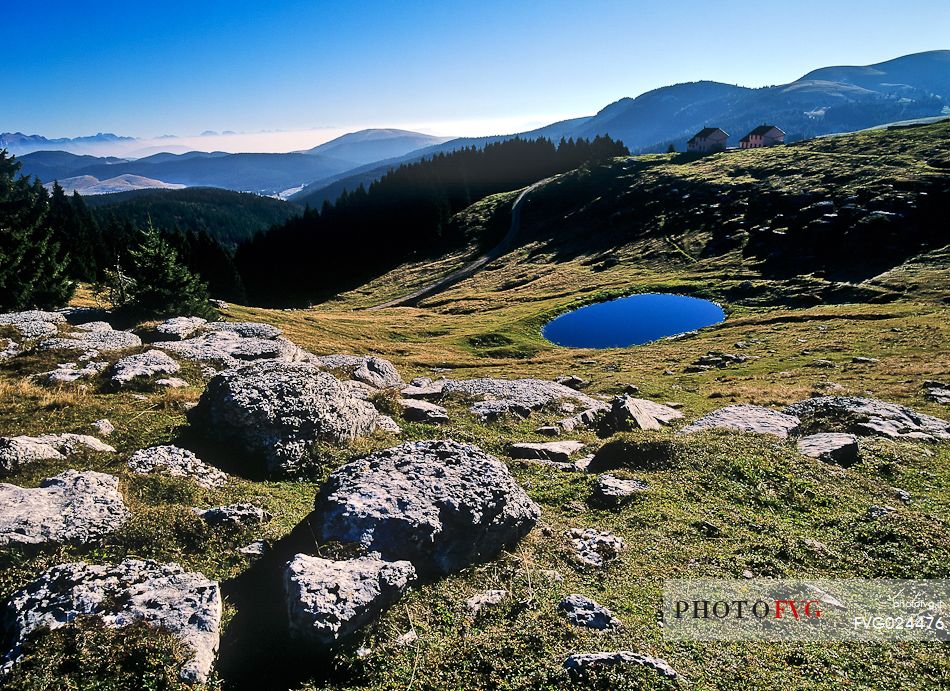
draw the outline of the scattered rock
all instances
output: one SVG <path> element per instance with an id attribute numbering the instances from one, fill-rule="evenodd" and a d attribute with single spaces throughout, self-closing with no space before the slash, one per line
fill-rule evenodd
<path id="1" fill-rule="evenodd" d="M 609 431 L 622 431 L 634 429 L 651 430 L 659 430 L 662 426 L 670 424 L 674 420 L 683 418 L 683 414 L 673 408 L 644 399 L 627 396 L 622 396 L 612 399 L 610 410 L 603 418 L 603 424 Z"/>
<path id="2" fill-rule="evenodd" d="M 102 436 L 110 436 L 115 430 L 114 425 L 107 419 L 101 419 L 94 422 L 90 425 L 96 432 Z"/>
<path id="3" fill-rule="evenodd" d="M 0 484 L 0 546 L 75 543 L 86 543 L 113 532 L 124 523 L 129 514 L 118 488 L 118 478 L 103 473 L 68 470 L 56 476 L 43 480 L 38 488 L 24 488 L 8 484 Z"/>
<path id="4" fill-rule="evenodd" d="M 684 371 L 688 373 L 704 371 L 715 368 L 724 368 L 732 365 L 744 363 L 749 357 L 739 354 L 726 353 L 717 351 L 709 351 L 706 355 L 702 356 L 693 362 L 690 366 L 686 367 Z"/>
<path id="5" fill-rule="evenodd" d="M 14 665 L 30 634 L 40 628 L 56 629 L 80 616 L 95 616 L 108 626 L 118 628 L 137 621 L 168 631 L 179 638 L 193 654 L 181 670 L 181 676 L 185 681 L 201 683 L 208 679 L 218 646 L 222 604 L 219 585 L 200 574 L 185 572 L 179 565 L 129 559 L 115 566 L 93 565 L 80 562 L 57 565 L 46 571 L 36 580 L 11 596 L 4 621 L 4 628 L 11 647 L 5 658 L 4 670 Z"/>
<path id="6" fill-rule="evenodd" d="M 380 424 L 380 416 L 372 405 L 354 397 L 340 381 L 313 364 L 266 361 L 218 374 L 208 384 L 197 405 L 188 415 L 190 422 L 208 437 L 236 445 L 249 455 L 263 457 L 268 471 L 288 473 L 295 471 L 320 442 L 342 445 L 374 431 Z"/>
<path id="7" fill-rule="evenodd" d="M 210 299 L 209 302 L 210 304 L 219 310 L 229 310 L 230 306 L 228 302 L 218 299 Z"/>
<path id="8" fill-rule="evenodd" d="M 852 358 L 852 363 L 857 364 L 875 364 L 879 362 L 879 360 L 875 358 L 869 357 L 860 356 L 856 356 Z"/>
<path id="9" fill-rule="evenodd" d="M 407 561 L 386 562 L 375 555 L 344 561 L 333 561 L 298 553 L 286 567 L 284 579 L 291 635 L 296 638 L 325 647 L 329 647 L 375 619 L 399 598 L 416 576 L 413 566 Z"/>
<path id="10" fill-rule="evenodd" d="M 605 404 L 598 404 L 597 406 L 587 409 L 575 416 L 559 420 L 554 425 L 567 434 L 582 429 L 597 429 L 601 421 L 609 411 L 609 407 Z"/>
<path id="11" fill-rule="evenodd" d="M 377 422 L 377 429 L 384 432 L 395 434 L 400 434 L 402 431 L 398 424 L 391 417 L 383 415 L 379 415 Z"/>
<path id="12" fill-rule="evenodd" d="M 494 590 L 488 590 L 474 595 L 465 600 L 466 608 L 476 614 L 484 608 L 500 604 L 508 596 L 508 591 L 503 589 L 498 589 Z"/>
<path id="13" fill-rule="evenodd" d="M 617 558 L 625 546 L 623 539 L 608 531 L 599 531 L 592 529 L 579 529 L 575 528 L 568 531 L 567 535 L 578 559 L 585 564 L 598 567 L 602 566 L 607 562 Z"/>
<path id="14" fill-rule="evenodd" d="M 590 503 L 596 506 L 608 508 L 617 507 L 638 497 L 649 488 L 647 484 L 638 480 L 624 479 L 609 474 L 599 475 L 595 482 L 590 499 Z"/>
<path id="15" fill-rule="evenodd" d="M 207 320 L 199 317 L 175 317 L 164 322 L 155 327 L 153 337 L 157 341 L 182 341 L 196 334 L 200 328 L 207 324 Z"/>
<path id="16" fill-rule="evenodd" d="M 490 559 L 503 549 L 514 545 L 534 527 L 541 512 L 511 476 L 506 466 L 477 447 L 452 441 L 425 441 L 408 443 L 371 454 L 346 465 L 332 474 L 315 500 L 315 516 L 321 539 L 360 544 L 367 549 L 380 552 L 385 560 L 410 560 L 421 574 L 448 574 L 473 563 Z"/>
<path id="17" fill-rule="evenodd" d="M 678 675 L 668 663 L 658 658 L 630 651 L 618 651 L 614 652 L 602 652 L 575 654 L 568 657 L 564 664 L 566 669 L 575 676 L 585 676 L 588 672 L 600 669 L 636 665 L 649 667 L 668 679 L 676 679 Z"/>
<path id="18" fill-rule="evenodd" d="M 67 333 L 64 337 L 51 338 L 43 341 L 39 344 L 39 350 L 80 350 L 92 357 L 99 353 L 125 350 L 141 346 L 142 342 L 140 338 L 131 332 L 110 330 L 111 331 L 75 331 Z"/>
<path id="19" fill-rule="evenodd" d="M 110 383 L 115 387 L 123 387 L 135 381 L 146 379 L 159 374 L 173 374 L 179 372 L 181 368 L 179 364 L 164 352 L 157 350 L 150 350 L 143 353 L 129 356 L 120 359 L 111 368 L 109 374 Z"/>
<path id="20" fill-rule="evenodd" d="M 404 398 L 423 399 L 433 399 L 441 397 L 446 380 L 433 381 L 429 378 L 421 377 L 413 380 L 410 386 L 403 388 L 400 393 Z"/>
<path id="21" fill-rule="evenodd" d="M 236 368 L 253 361 L 264 360 L 274 360 L 284 362 L 299 362 L 314 357 L 281 336 L 263 337 L 244 335 L 256 333 L 265 334 L 279 333 L 278 329 L 262 324 L 239 323 L 225 328 L 223 323 L 208 325 L 209 331 L 181 341 L 167 341 L 158 343 L 154 345 L 184 359 L 215 362 L 227 368 Z"/>
<path id="22" fill-rule="evenodd" d="M 833 361 L 825 359 L 818 359 L 806 364 L 806 366 L 816 368 L 834 368 L 835 364 Z"/>
<path id="23" fill-rule="evenodd" d="M 724 429 L 752 433 L 773 435 L 784 439 L 798 431 L 800 420 L 789 411 L 783 413 L 764 407 L 749 405 L 734 405 L 717 410 L 701 418 L 683 429 L 683 433 L 691 433 L 713 429 Z"/>
<path id="24" fill-rule="evenodd" d="M 797 443 L 797 447 L 800 453 L 823 461 L 836 463 L 845 466 L 851 466 L 859 460 L 859 449 L 856 435 L 844 433 L 819 433 L 799 439 Z"/>
<path id="25" fill-rule="evenodd" d="M 251 543 L 237 550 L 239 553 L 249 556 L 260 556 L 266 553 L 268 549 L 266 542 L 260 540 Z"/>
<path id="26" fill-rule="evenodd" d="M 620 627 L 621 623 L 610 611 L 587 597 L 577 594 L 572 594 L 562 599 L 558 606 L 559 610 L 563 612 L 572 625 L 601 630 Z"/>
<path id="27" fill-rule="evenodd" d="M 929 441 L 950 440 L 950 423 L 944 420 L 919 413 L 907 407 L 870 398 L 825 396 L 809 399 L 795 404 L 785 409 L 786 414 L 798 416 L 801 420 L 803 428 L 845 432 L 861 435 L 876 435 L 894 439 L 913 439 Z"/>
<path id="28" fill-rule="evenodd" d="M 469 410 L 478 417 L 487 420 L 510 414 L 525 416 L 536 410 L 557 405 L 567 401 L 579 403 L 588 408 L 603 407 L 604 404 L 566 386 L 550 381 L 531 379 L 508 380 L 483 378 L 467 380 L 448 380 L 442 383 L 442 396 L 454 394 L 474 398 L 478 400 Z"/>
<path id="29" fill-rule="evenodd" d="M 108 362 L 88 362 L 81 367 L 74 363 L 63 363 L 58 365 L 56 370 L 35 375 L 36 378 L 47 383 L 54 384 L 60 384 L 71 383 L 80 379 L 88 379 L 96 376 L 108 367 Z"/>
<path id="30" fill-rule="evenodd" d="M 868 519 L 875 520 L 892 513 L 896 511 L 895 507 L 872 505 L 867 511 L 867 515 Z"/>
<path id="31" fill-rule="evenodd" d="M 113 327 L 108 322 L 102 321 L 92 321 L 76 325 L 74 328 L 79 331 L 90 332 L 108 332 L 113 331 Z"/>
<path id="32" fill-rule="evenodd" d="M 535 433 L 545 436 L 559 436 L 561 432 L 561 428 L 557 426 L 553 425 L 546 425 L 539 428 L 535 430 Z"/>
<path id="33" fill-rule="evenodd" d="M 203 520 L 211 526 L 241 527 L 261 524 L 271 519 L 272 515 L 260 507 L 247 503 L 238 503 L 226 506 L 216 507 L 205 510 L 195 509 L 195 513 Z"/>
<path id="34" fill-rule="evenodd" d="M 588 387 L 591 382 L 575 375 L 569 375 L 565 376 L 562 376 L 555 379 L 556 383 L 570 388 L 576 390 L 580 390 Z"/>
<path id="35" fill-rule="evenodd" d="M 417 641 L 418 637 L 414 629 L 407 632 L 399 636 L 396 640 L 396 644 L 400 646 L 407 646 L 411 645 Z"/>
<path id="36" fill-rule="evenodd" d="M 561 463 L 568 463 L 571 457 L 583 448 L 585 444 L 580 441 L 566 440 L 562 441 L 539 443 L 514 443 L 509 446 L 508 451 L 513 458 L 543 460 Z"/>
<path id="37" fill-rule="evenodd" d="M 65 460 L 68 455 L 81 452 L 115 453 L 115 449 L 92 436 L 66 433 L 53 435 L 6 437 L 0 437 L 0 473 L 11 473 L 21 466 L 43 460 Z"/>
<path id="38" fill-rule="evenodd" d="M 941 382 L 932 380 L 924 381 L 923 387 L 925 391 L 924 395 L 925 399 L 933 402 L 950 405 L 950 386 Z"/>
<path id="39" fill-rule="evenodd" d="M 311 361 L 323 368 L 336 372 L 342 372 L 354 380 L 362 382 L 376 389 L 401 388 L 405 386 L 404 382 L 396 369 L 390 361 L 374 356 L 330 355 L 326 356 L 313 357 Z"/>
<path id="40" fill-rule="evenodd" d="M 427 401 L 403 398 L 398 400 L 398 404 L 402 407 L 403 414 L 406 419 L 411 421 L 438 424 L 444 423 L 449 421 L 446 409 L 443 407 Z"/>
<path id="41" fill-rule="evenodd" d="M 637 396 L 640 392 L 640 387 L 632 384 L 627 384 L 624 388 L 624 394 L 631 396 Z"/>
<path id="42" fill-rule="evenodd" d="M 128 466 L 134 473 L 141 474 L 159 473 L 175 477 L 191 478 L 199 485 L 206 488 L 214 488 L 223 486 L 227 480 L 227 476 L 222 472 L 204 463 L 191 451 L 172 445 L 164 445 L 138 450 L 129 459 Z"/>
<path id="43" fill-rule="evenodd" d="M 905 503 L 910 503 L 912 498 L 910 493 L 906 490 L 898 488 L 893 488 L 894 495 L 901 501 Z"/>
<path id="44" fill-rule="evenodd" d="M 283 331 L 279 328 L 268 324 L 251 322 L 213 322 L 206 325 L 206 329 L 212 332 L 223 332 L 236 334 L 242 338 L 249 338 L 271 340 L 282 336 Z"/>

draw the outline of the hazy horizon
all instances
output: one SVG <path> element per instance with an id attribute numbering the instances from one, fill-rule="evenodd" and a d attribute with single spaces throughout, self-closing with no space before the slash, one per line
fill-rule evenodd
<path id="1" fill-rule="evenodd" d="M 194 134 L 209 130 L 242 133 L 219 138 L 214 150 L 287 151 L 309 148 L 347 132 L 376 127 L 407 129 L 440 136 L 475 136 L 522 131 L 567 118 L 589 115 L 613 101 L 673 83 L 709 80 L 754 87 L 791 82 L 816 67 L 871 64 L 911 53 L 946 48 L 946 29 L 950 24 L 950 4 L 918 0 L 900 5 L 849 0 L 830 7 L 816 0 L 802 1 L 763 31 L 744 19 L 759 11 L 760 4 L 730 0 L 713 8 L 695 1 L 642 6 L 612 1 L 578 5 L 562 1 L 509 4 L 496 0 L 477 4 L 419 2 L 398 7 L 375 1 L 356 6 L 294 0 L 276 5 L 215 1 L 164 4 L 161 11 L 110 0 L 96 4 L 95 11 L 58 0 L 41 6 L 18 4 L 5 9 L 9 53 L 26 59 L 8 61 L 0 73 L 7 95 L 0 130 L 58 138 L 109 132 L 150 141 L 171 133 L 186 147 L 209 140 Z"/>

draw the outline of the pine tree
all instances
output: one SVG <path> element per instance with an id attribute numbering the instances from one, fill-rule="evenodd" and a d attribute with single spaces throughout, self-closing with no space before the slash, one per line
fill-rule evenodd
<path id="1" fill-rule="evenodd" d="M 0 150 L 0 310 L 20 310 L 30 308 L 50 309 L 64 305 L 72 295 L 75 286 L 66 276 L 67 260 L 55 238 L 49 219 L 49 202 L 47 193 L 38 180 L 19 177 L 20 164 L 12 157 L 8 157 L 5 150 Z"/>
<path id="2" fill-rule="evenodd" d="M 177 253 L 168 241 L 150 224 L 142 231 L 140 244 L 130 253 L 132 265 L 129 274 L 134 282 L 129 293 L 130 306 L 145 316 L 159 318 L 178 316 L 195 316 L 213 319 L 217 314 L 209 301 L 207 286 L 181 262 Z"/>

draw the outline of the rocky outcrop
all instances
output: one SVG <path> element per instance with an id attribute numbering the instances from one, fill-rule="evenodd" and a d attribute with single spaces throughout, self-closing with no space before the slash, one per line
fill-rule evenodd
<path id="1" fill-rule="evenodd" d="M 235 334 L 242 338 L 248 338 L 268 340 L 272 340 L 282 336 L 283 331 L 279 328 L 268 324 L 251 322 L 214 322 L 206 325 L 207 330 L 214 332 L 225 332 Z"/>
<path id="2" fill-rule="evenodd" d="M 3 627 L 10 647 L 5 658 L 5 670 L 14 664 L 30 634 L 41 628 L 56 629 L 81 616 L 97 617 L 108 626 L 118 628 L 134 622 L 141 622 L 169 632 L 179 638 L 191 652 L 191 657 L 181 669 L 181 677 L 188 682 L 206 682 L 213 665 L 219 642 L 222 603 L 219 585 L 198 573 L 185 572 L 179 565 L 129 559 L 115 566 L 93 565 L 80 562 L 55 566 L 43 573 L 39 578 L 11 596 L 3 622 Z"/>
<path id="3" fill-rule="evenodd" d="M 611 403 L 609 412 L 605 412 L 601 420 L 601 426 L 612 432 L 625 431 L 636 429 L 647 430 L 658 430 L 675 420 L 683 418 L 683 414 L 671 407 L 656 403 L 647 399 L 637 398 L 625 395 L 615 398 Z"/>
<path id="4" fill-rule="evenodd" d="M 465 600 L 466 608 L 473 613 L 477 614 L 484 609 L 500 604 L 508 595 L 508 591 L 504 589 L 493 589 L 474 594 Z"/>
<path id="5" fill-rule="evenodd" d="M 513 546 L 533 528 L 540 514 L 539 510 L 512 477 L 503 463 L 474 446 L 450 441 L 426 441 L 409 443 L 374 453 L 344 466 L 332 474 L 316 499 L 314 519 L 322 539 L 361 544 L 365 548 L 379 552 L 385 560 L 410 560 L 421 574 L 446 574 L 494 557 L 504 548 Z"/>
<path id="6" fill-rule="evenodd" d="M 566 669 L 573 675 L 582 677 L 592 671 L 603 669 L 635 665 L 647 667 L 654 670 L 662 676 L 672 680 L 677 678 L 677 672 L 665 661 L 658 658 L 630 651 L 616 651 L 612 652 L 600 652 L 575 654 L 568 657 L 564 664 Z"/>
<path id="7" fill-rule="evenodd" d="M 742 432 L 771 435 L 784 438 L 797 432 L 800 424 L 799 418 L 787 410 L 783 413 L 765 407 L 750 405 L 735 405 L 719 409 L 701 418 L 683 429 L 684 434 L 716 429 L 722 429 Z"/>
<path id="8" fill-rule="evenodd" d="M 572 625 L 600 630 L 620 627 L 621 623 L 610 611 L 587 597 L 577 594 L 572 594 L 562 599 L 557 608 L 563 613 Z"/>
<path id="9" fill-rule="evenodd" d="M 68 455 L 84 452 L 114 453 L 115 449 L 92 436 L 68 433 L 35 436 L 0 437 L 0 473 L 9 473 L 24 465 L 43 460 L 65 460 Z"/>
<path id="10" fill-rule="evenodd" d="M 292 637 L 324 647 L 329 647 L 374 620 L 399 598 L 416 576 L 415 570 L 409 561 L 386 562 L 374 554 L 365 557 L 343 561 L 334 561 L 298 553 L 286 567 L 284 581 L 290 630 Z"/>
<path id="11" fill-rule="evenodd" d="M 164 322 L 156 326 L 152 335 L 152 340 L 159 341 L 182 341 L 196 334 L 200 328 L 206 324 L 208 320 L 198 317 L 175 317 Z"/>
<path id="12" fill-rule="evenodd" d="M 448 422 L 449 418 L 446 409 L 441 406 L 427 401 L 411 399 L 399 399 L 398 404 L 402 409 L 403 415 L 408 421 L 421 422 L 432 424 L 440 424 Z"/>
<path id="13" fill-rule="evenodd" d="M 380 416 L 370 404 L 354 397 L 339 380 L 310 363 L 287 363 L 270 361 L 220 373 L 209 382 L 196 407 L 189 411 L 189 420 L 204 436 L 237 446 L 248 455 L 262 458 L 268 471 L 288 473 L 296 470 L 318 443 L 345 444 L 374 431 L 379 424 Z"/>
<path id="14" fill-rule="evenodd" d="M 120 359 L 113 365 L 108 374 L 110 384 L 116 388 L 126 386 L 133 382 L 145 380 L 160 374 L 174 374 L 180 371 L 180 365 L 167 354 L 158 350 L 150 350 L 143 353 L 129 356 Z"/>
<path id="15" fill-rule="evenodd" d="M 469 410 L 481 419 L 488 420 L 511 414 L 525 417 L 532 411 L 553 407 L 558 407 L 568 412 L 578 404 L 586 408 L 601 407 L 605 404 L 566 386 L 550 381 L 535 379 L 504 380 L 483 378 L 468 380 L 448 380 L 441 384 L 441 396 L 459 395 L 477 400 Z"/>
<path id="16" fill-rule="evenodd" d="M 313 356 L 310 361 L 325 369 L 363 383 L 375 389 L 402 388 L 405 384 L 398 372 L 391 362 L 382 358 L 371 356 L 339 355 Z"/>
<path id="17" fill-rule="evenodd" d="M 845 432 L 860 435 L 873 435 L 896 439 L 913 439 L 927 441 L 937 441 L 950 440 L 950 422 L 917 412 L 905 406 L 868 398 L 835 396 L 824 396 L 801 401 L 785 409 L 785 413 L 799 417 L 805 430 Z"/>
<path id="18" fill-rule="evenodd" d="M 609 474 L 599 475 L 594 484 L 590 498 L 590 503 L 595 506 L 605 508 L 612 508 L 620 506 L 640 496 L 648 489 L 648 485 L 642 481 L 620 478 Z"/>
<path id="19" fill-rule="evenodd" d="M 139 450 L 134 453 L 129 460 L 128 466 L 132 472 L 139 474 L 159 473 L 174 477 L 181 477 L 193 479 L 198 485 L 207 488 L 214 488 L 222 486 L 226 483 L 227 477 L 224 473 L 208 465 L 202 461 L 191 451 L 172 445 L 163 445 Z"/>
<path id="20" fill-rule="evenodd" d="M 195 509 L 195 513 L 204 521 L 211 526 L 242 527 L 258 525 L 268 521 L 272 518 L 271 514 L 259 507 L 248 503 L 239 503 L 226 506 L 216 507 L 205 510 Z"/>
<path id="21" fill-rule="evenodd" d="M 798 439 L 797 446 L 800 453 L 823 461 L 835 463 L 846 466 L 854 465 L 859 459 L 859 449 L 856 435 L 844 433 L 819 433 Z"/>
<path id="22" fill-rule="evenodd" d="M 625 547 L 625 543 L 623 539 L 609 531 L 598 531 L 590 528 L 584 529 L 575 528 L 568 531 L 567 536 L 578 560 L 586 565 L 599 567 L 616 558 Z"/>
<path id="23" fill-rule="evenodd" d="M 950 404 L 950 385 L 934 380 L 928 380 L 923 383 L 924 393 L 924 397 L 929 401 L 944 404 Z"/>
<path id="24" fill-rule="evenodd" d="M 39 345 L 39 350 L 74 350 L 83 351 L 85 358 L 90 359 L 101 353 L 120 351 L 142 346 L 142 341 L 138 336 L 128 331 L 111 330 L 105 331 L 71 331 L 62 337 L 52 338 L 42 341 Z"/>
<path id="25" fill-rule="evenodd" d="M 728 353 L 717 351 L 709 351 L 706 355 L 702 356 L 685 368 L 685 372 L 690 373 L 700 372 L 710 370 L 716 368 L 723 368 L 748 361 L 748 357 L 740 354 Z"/>
<path id="26" fill-rule="evenodd" d="M 58 325 L 67 323 L 65 317 L 61 313 L 35 310 L 30 310 L 23 312 L 0 314 L 0 326 L 10 326 L 23 340 L 30 340 L 49 337 L 57 333 Z"/>
<path id="27" fill-rule="evenodd" d="M 118 487 L 118 478 L 103 473 L 68 470 L 56 476 L 43 480 L 38 488 L 26 488 L 0 483 L 0 545 L 34 545 L 72 543 L 81 544 L 95 540 L 116 530 L 124 523 L 129 514 Z"/>
<path id="28" fill-rule="evenodd" d="M 169 338 L 159 342 L 154 345 L 184 359 L 217 363 L 227 368 L 239 367 L 250 362 L 262 360 L 275 360 L 283 362 L 300 362 L 314 357 L 281 336 L 281 330 L 270 325 L 247 322 L 217 322 L 198 325 L 192 331 L 191 324 L 182 321 L 170 320 L 175 322 L 174 326 L 167 322 L 163 325 L 169 333 Z M 189 336 L 178 340 L 171 340 L 172 333 Z"/>
<path id="29" fill-rule="evenodd" d="M 556 442 L 536 443 L 515 443 L 510 445 L 508 449 L 510 455 L 514 458 L 525 459 L 544 460 L 562 463 L 569 462 L 571 457 L 583 448 L 585 444 L 579 441 L 565 440 Z"/>

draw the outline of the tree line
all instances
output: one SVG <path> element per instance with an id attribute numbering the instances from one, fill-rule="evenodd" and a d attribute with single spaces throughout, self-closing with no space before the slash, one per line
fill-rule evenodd
<path id="1" fill-rule="evenodd" d="M 606 136 L 588 140 L 561 140 L 557 145 L 546 139 L 527 140 L 520 138 L 439 154 L 419 162 L 400 166 L 369 186 L 343 193 L 334 204 L 325 202 L 319 211 L 308 208 L 302 215 L 277 225 L 239 246 L 235 260 L 251 303 L 265 305 L 309 304 L 358 285 L 410 259 L 435 258 L 468 242 L 461 228 L 449 222 L 454 214 L 491 194 L 518 189 L 549 176 L 628 153 L 625 145 Z"/>
<path id="2" fill-rule="evenodd" d="M 343 193 L 335 203 L 326 202 L 320 210 L 311 209 L 259 233 L 232 251 L 204 230 L 157 227 L 150 218 L 144 223 L 113 215 L 93 214 L 78 192 L 69 197 L 55 182 L 50 192 L 37 180 L 19 176 L 19 162 L 0 150 L 0 311 L 60 307 L 69 300 L 77 282 L 88 282 L 108 292 L 114 302 L 153 317 L 183 314 L 209 315 L 208 297 L 265 305 L 307 304 L 355 286 L 410 259 L 433 257 L 469 242 L 463 230 L 449 221 L 455 213 L 492 194 L 518 189 L 555 174 L 627 153 L 625 145 L 604 136 L 589 140 L 511 140 L 446 153 L 397 168 L 369 186 Z"/>

